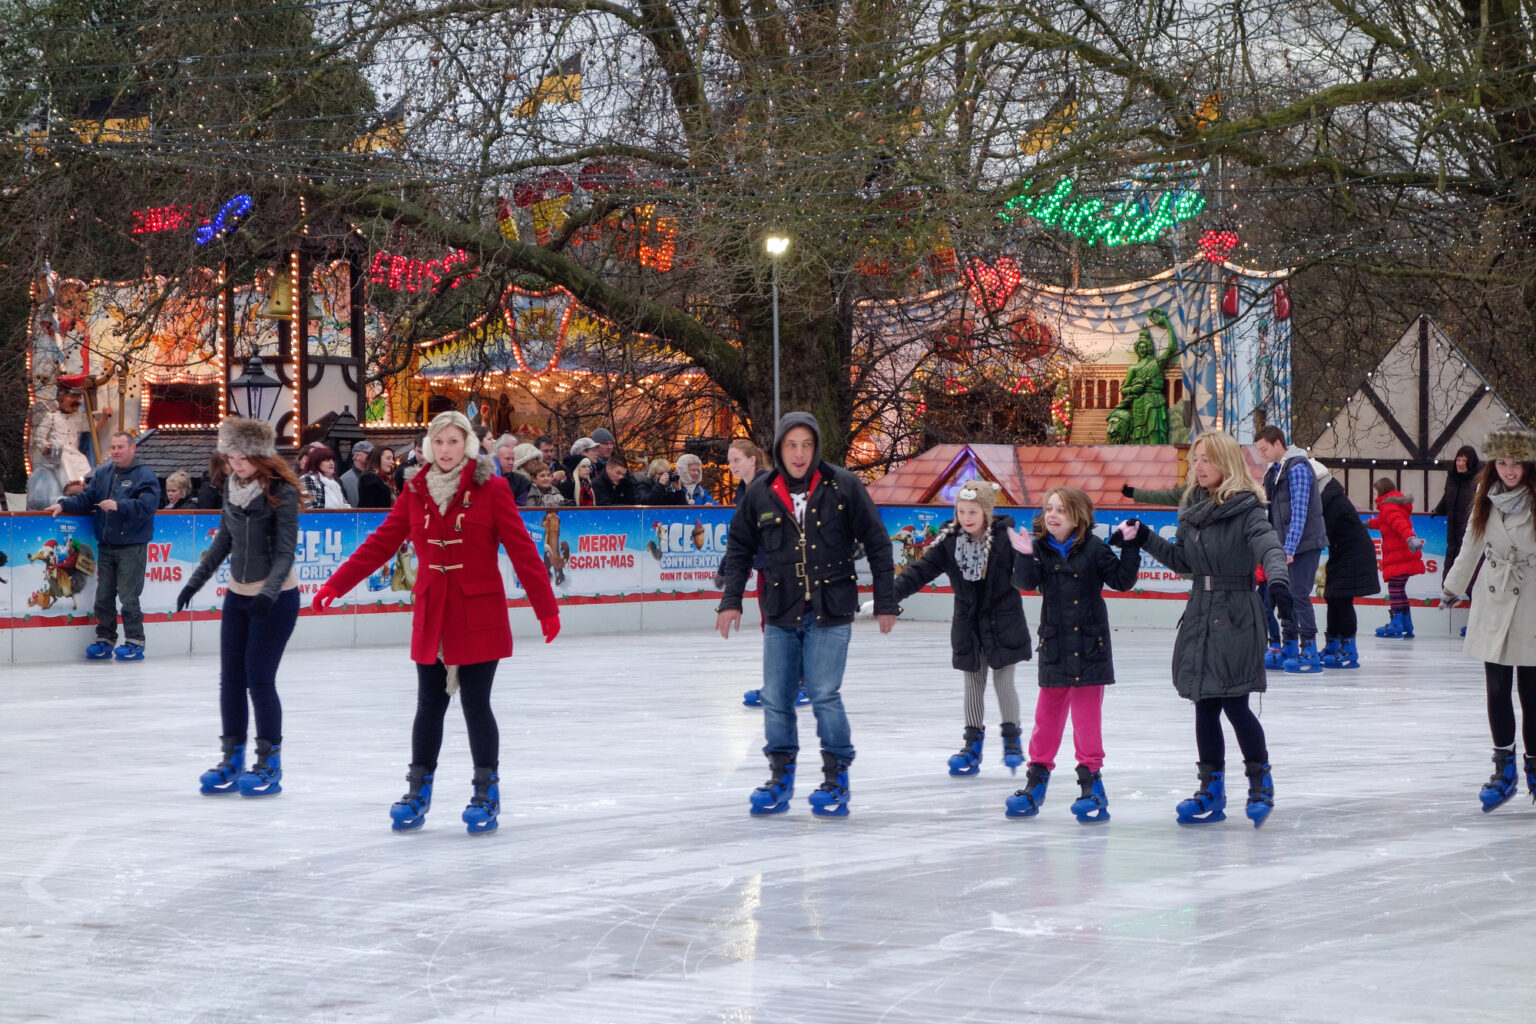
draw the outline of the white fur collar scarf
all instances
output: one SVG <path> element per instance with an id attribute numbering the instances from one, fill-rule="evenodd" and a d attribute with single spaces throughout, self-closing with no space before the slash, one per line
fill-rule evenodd
<path id="1" fill-rule="evenodd" d="M 449 505 L 458 491 L 464 463 L 461 462 L 447 472 L 442 471 L 434 463 L 427 471 L 425 476 L 428 492 L 441 513 L 446 514 Z M 476 485 L 483 485 L 494 472 L 494 462 L 487 456 L 477 455 L 473 479 Z"/>

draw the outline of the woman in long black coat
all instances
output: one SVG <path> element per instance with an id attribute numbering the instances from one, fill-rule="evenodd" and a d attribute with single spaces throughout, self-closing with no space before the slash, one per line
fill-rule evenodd
<path id="1" fill-rule="evenodd" d="M 1354 505 L 1337 479 L 1322 476 L 1321 506 L 1328 542 L 1324 595 L 1327 607 L 1325 631 L 1326 643 L 1320 662 L 1326 668 L 1351 669 L 1359 667 L 1356 639 L 1358 622 L 1353 599 L 1378 594 L 1381 589 L 1373 540 Z"/>
<path id="2" fill-rule="evenodd" d="M 1447 517 L 1446 538 L 1446 556 L 1444 560 L 1442 578 L 1446 577 L 1459 554 L 1470 516 L 1480 465 L 1476 451 L 1471 445 L 1464 445 L 1456 453 L 1453 469 L 1448 472 L 1445 490 L 1440 502 L 1430 511 L 1430 516 L 1443 516 Z"/>

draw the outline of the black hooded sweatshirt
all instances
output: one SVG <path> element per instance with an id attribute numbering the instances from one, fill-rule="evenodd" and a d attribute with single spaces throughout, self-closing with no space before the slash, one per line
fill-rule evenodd
<path id="1" fill-rule="evenodd" d="M 742 596 L 756 554 L 761 553 L 767 561 L 762 570 L 760 600 L 767 623 L 783 628 L 799 627 L 806 610 L 814 610 L 819 627 L 850 624 L 860 606 L 854 556 L 861 543 L 870 562 L 876 614 L 897 614 L 892 546 L 879 513 L 859 479 L 846 470 L 821 460 L 819 424 L 810 413 L 791 412 L 779 420 L 772 449 L 775 469 L 755 476 L 733 518 L 721 570 L 724 592 L 717 611 L 741 610 Z M 816 454 L 806 478 L 791 478 L 780 455 L 785 435 L 795 427 L 808 427 L 816 442 Z M 804 496 L 804 516 L 796 517 L 796 495 Z"/>

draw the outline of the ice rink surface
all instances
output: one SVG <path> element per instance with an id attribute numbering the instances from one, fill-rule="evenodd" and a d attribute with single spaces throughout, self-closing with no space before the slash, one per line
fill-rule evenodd
<path id="1" fill-rule="evenodd" d="M 1240 778 L 1225 823 L 1194 830 L 1175 826 L 1172 806 L 1195 789 L 1193 711 L 1169 686 L 1170 631 L 1119 630 L 1114 637 L 1119 680 L 1104 704 L 1110 822 L 1086 827 L 1073 820 L 1070 735 L 1039 819 L 1007 821 L 1003 801 L 1022 781 L 1000 766 L 994 701 L 982 775 L 951 779 L 944 762 L 961 745 L 961 678 L 950 667 L 946 624 L 901 622 L 889 638 L 859 623 L 844 689 L 858 749 L 849 819 L 813 819 L 805 802 L 817 762 L 810 709 L 801 709 L 804 774 L 790 814 L 750 819 L 746 795 L 766 778 L 759 713 L 739 703 L 760 672 L 756 630 L 723 641 L 706 631 L 567 637 L 546 648 L 525 635 L 495 684 L 502 739 L 502 829 L 470 838 L 459 821 L 471 772 L 457 705 L 450 713 L 434 808 L 422 833 L 392 835 L 386 808 L 403 792 L 415 679 L 403 647 L 290 651 L 279 677 L 285 710 L 284 793 L 266 800 L 199 796 L 196 776 L 217 761 L 216 658 L 155 651 L 140 665 L 74 663 L 0 668 L 0 792 L 8 817 L 0 855 L 0 1020 L 76 1022 L 510 1021 L 755 1024 L 992 1021 L 1240 1022 L 1530 1022 L 1536 997 L 1536 810 L 1526 794 L 1484 816 L 1475 795 L 1491 768 L 1480 670 L 1443 634 L 1404 642 L 1362 637 L 1362 671 L 1272 676 L 1261 710 L 1275 769 L 1277 809 L 1262 831 L 1243 818 Z M 1036 689 L 1031 665 L 1019 686 L 1028 721 Z"/>

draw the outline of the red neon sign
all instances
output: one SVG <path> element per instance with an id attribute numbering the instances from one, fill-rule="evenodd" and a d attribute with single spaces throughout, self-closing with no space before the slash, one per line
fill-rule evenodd
<path id="1" fill-rule="evenodd" d="M 468 267 L 472 261 L 464 250 L 455 249 L 439 259 L 425 260 L 408 258 L 382 250 L 377 252 L 370 266 L 369 279 L 372 284 L 385 287 L 392 291 L 404 291 L 410 293 L 437 288 L 455 267 Z M 449 288 L 457 288 L 464 282 L 475 277 L 476 273 L 472 270 L 467 274 L 453 277 L 449 284 Z"/>
<path id="2" fill-rule="evenodd" d="M 157 233 L 175 230 L 191 226 L 194 222 L 194 215 L 190 207 L 174 205 L 131 210 L 133 224 L 131 234 Z"/>

